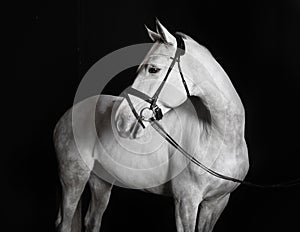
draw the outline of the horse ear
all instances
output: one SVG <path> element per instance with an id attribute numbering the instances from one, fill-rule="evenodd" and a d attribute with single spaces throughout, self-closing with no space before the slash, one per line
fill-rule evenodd
<path id="1" fill-rule="evenodd" d="M 159 40 L 162 40 L 161 36 L 155 32 L 154 32 L 151 30 L 145 25 L 145 27 L 147 31 L 149 36 L 153 42 L 155 42 Z"/>
<path id="2" fill-rule="evenodd" d="M 156 19 L 156 28 L 157 32 L 161 37 L 161 38 L 165 43 L 173 45 L 176 45 L 176 38 L 161 24 L 157 18 Z"/>

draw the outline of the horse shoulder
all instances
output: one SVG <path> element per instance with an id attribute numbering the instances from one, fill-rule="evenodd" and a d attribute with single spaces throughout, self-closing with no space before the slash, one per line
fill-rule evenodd
<path id="1" fill-rule="evenodd" d="M 244 124 L 242 115 L 236 115 L 231 117 L 231 119 L 227 126 L 228 126 L 227 130 L 224 134 L 222 147 L 217 158 L 211 167 L 215 171 L 221 174 L 242 180 L 244 179 L 249 169 L 249 165 L 247 145 L 245 141 L 244 134 Z M 228 192 L 232 192 L 239 184 L 229 181 L 216 178 L 210 175 L 208 183 L 210 183 L 207 188 L 210 191 L 207 191 L 207 196 L 211 195 L 216 194 L 216 189 L 221 193 Z"/>
<path id="2" fill-rule="evenodd" d="M 83 159 L 84 163 L 91 169 L 95 161 L 92 155 L 95 144 L 96 138 L 95 118 L 103 117 L 104 114 L 111 105 L 120 100 L 120 98 L 107 95 L 96 96 L 90 97 L 78 103 L 68 110 L 59 120 L 54 130 L 53 138 L 58 160 L 60 164 L 68 165 L 72 161 L 77 161 L 78 164 Z M 98 113 L 95 114 L 97 107 Z"/>

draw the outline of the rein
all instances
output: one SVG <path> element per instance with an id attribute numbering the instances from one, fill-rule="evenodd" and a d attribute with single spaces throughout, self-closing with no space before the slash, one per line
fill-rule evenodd
<path id="1" fill-rule="evenodd" d="M 173 68 L 176 62 L 177 62 L 180 75 L 185 89 L 188 97 L 190 97 L 190 93 L 182 72 L 180 64 L 180 57 L 185 54 L 185 45 L 182 37 L 176 34 L 177 46 L 176 52 L 174 57 L 170 57 L 172 61 L 164 78 L 160 85 L 152 97 L 150 97 L 146 94 L 141 92 L 138 90 L 131 87 L 125 91 L 124 96 L 128 103 L 134 115 L 142 127 L 145 129 L 145 124 L 144 126 L 143 121 L 149 122 L 154 129 L 170 144 L 176 149 L 183 155 L 196 165 L 203 169 L 208 173 L 218 178 L 252 187 L 264 189 L 273 188 L 277 188 L 290 187 L 295 186 L 300 184 L 300 178 L 286 182 L 282 183 L 266 185 L 256 184 L 251 182 L 238 179 L 228 176 L 224 175 L 213 170 L 209 168 L 203 164 L 198 160 L 191 155 L 180 146 L 164 129 L 158 122 L 158 121 L 162 119 L 163 115 L 161 110 L 156 103 L 161 92 L 167 80 L 169 75 Z M 128 94 L 130 94 L 139 97 L 151 105 L 148 107 L 144 107 L 138 114 L 133 105 L 130 99 Z M 142 114 L 147 110 L 152 111 L 152 116 L 147 118 Z"/>
<path id="2" fill-rule="evenodd" d="M 183 155 L 196 165 L 198 166 L 210 174 L 218 178 L 245 185 L 248 186 L 258 188 L 268 189 L 269 188 L 277 188 L 290 187 L 295 186 L 300 184 L 300 179 L 296 179 L 291 181 L 286 182 L 277 184 L 265 185 L 256 184 L 254 183 L 238 179 L 228 176 L 224 175 L 213 170 L 209 168 L 203 164 L 198 160 L 191 155 L 180 146 L 163 128 L 153 117 L 150 123 L 152 127 L 168 142 Z"/>

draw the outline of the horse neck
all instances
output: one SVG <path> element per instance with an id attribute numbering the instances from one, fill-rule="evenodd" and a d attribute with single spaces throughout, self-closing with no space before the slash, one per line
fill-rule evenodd
<path id="1" fill-rule="evenodd" d="M 229 78 L 225 72 L 222 68 L 207 49 L 199 44 L 190 38 L 185 41 L 187 49 L 186 61 L 183 60 L 183 65 L 187 67 L 188 76 L 191 77 L 193 84 L 191 91 L 191 95 L 200 97 L 205 100 L 211 110 L 215 110 L 219 111 L 226 110 L 229 106 L 234 113 L 244 114 L 244 109 L 242 103 Z"/>

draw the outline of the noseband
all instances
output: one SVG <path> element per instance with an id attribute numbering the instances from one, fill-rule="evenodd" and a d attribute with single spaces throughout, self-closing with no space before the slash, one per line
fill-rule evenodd
<path id="1" fill-rule="evenodd" d="M 163 80 L 156 91 L 152 97 L 149 97 L 148 95 L 130 87 L 130 88 L 126 90 L 125 96 L 134 115 L 143 128 L 145 128 L 143 121 L 149 122 L 155 120 L 160 120 L 164 117 L 163 116 L 162 110 L 158 107 L 157 102 L 159 96 L 169 76 L 169 75 L 174 67 L 175 63 L 177 63 L 182 82 L 186 91 L 187 96 L 189 97 L 190 93 L 182 72 L 180 64 L 180 57 L 184 55 L 185 53 L 185 44 L 183 39 L 180 35 L 176 34 L 175 36 L 177 43 L 177 48 L 174 57 L 169 58 L 173 60 L 172 61 L 165 76 Z M 151 105 L 149 107 L 145 107 L 141 110 L 139 114 L 136 111 L 128 95 L 129 93 L 142 99 Z M 145 115 L 146 114 L 144 113 L 148 111 L 152 113 L 150 116 Z"/>

